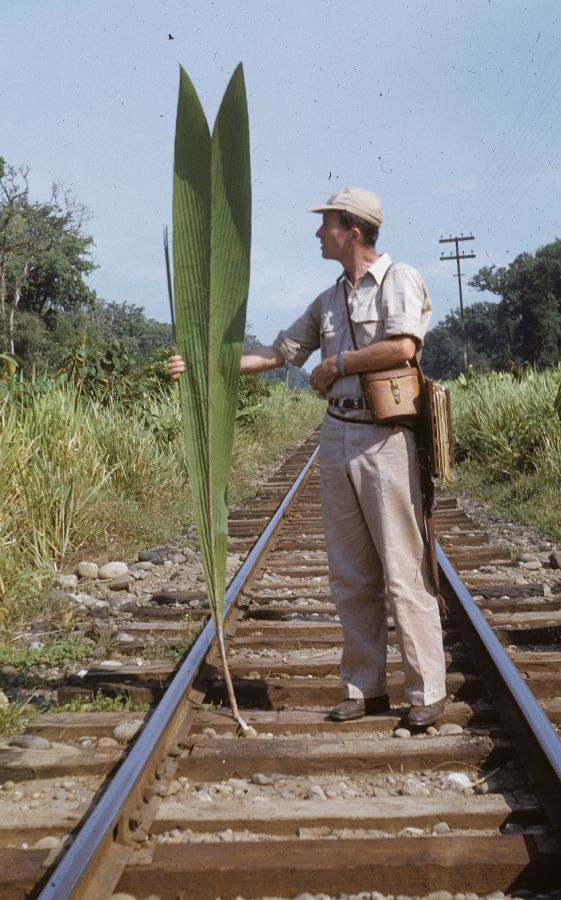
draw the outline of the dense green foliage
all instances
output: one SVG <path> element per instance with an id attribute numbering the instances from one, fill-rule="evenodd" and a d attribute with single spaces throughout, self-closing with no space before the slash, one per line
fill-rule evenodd
<path id="1" fill-rule="evenodd" d="M 483 375 L 467 380 L 462 377 L 451 383 L 455 435 L 459 459 L 468 459 L 484 466 L 488 479 L 496 481 L 506 480 L 519 474 L 540 471 L 545 475 L 561 479 L 561 423 L 556 406 L 561 388 L 561 368 L 542 372 L 531 370 L 520 379 L 505 373 Z"/>
<path id="2" fill-rule="evenodd" d="M 15 167 L 2 160 L 0 171 L 0 350 L 24 350 L 26 341 L 37 342 L 40 331 L 54 325 L 58 311 L 90 307 L 96 296 L 83 279 L 95 268 L 91 256 L 93 240 L 83 233 L 86 210 L 58 185 L 53 184 L 48 202 L 31 201 L 29 190 L 29 171 L 24 167 Z"/>
<path id="3" fill-rule="evenodd" d="M 501 299 L 497 303 L 487 302 L 473 304 L 465 309 L 465 330 L 468 346 L 468 359 L 475 371 L 508 370 L 514 367 L 519 368 L 527 363 L 540 369 L 557 365 L 561 356 L 561 239 L 537 249 L 536 254 L 522 253 L 507 267 L 483 267 L 470 281 L 471 285 L 481 291 L 493 293 Z M 455 310 L 427 334 L 422 363 L 428 374 L 437 378 L 454 378 L 463 370 L 463 356 L 459 312 Z"/>
<path id="4" fill-rule="evenodd" d="M 240 375 L 238 387 L 238 418 L 242 420 L 242 424 L 251 420 L 265 399 L 270 396 L 273 390 L 273 385 L 262 377 L 249 375 Z"/>
<path id="5" fill-rule="evenodd" d="M 79 331 L 86 334 L 91 344 L 95 346 L 107 345 L 116 339 L 124 343 L 133 369 L 138 369 L 152 361 L 157 351 L 170 348 L 172 339 L 170 325 L 147 317 L 144 312 L 143 308 L 127 302 L 119 303 L 97 300 L 90 309 L 82 313 L 81 320 L 76 323 Z"/>
<path id="6" fill-rule="evenodd" d="M 530 369 L 516 377 L 507 373 L 495 373 L 475 376 L 467 380 L 462 376 L 450 384 L 460 478 L 467 488 L 500 515 L 534 524 L 557 539 L 561 538 L 559 511 L 561 503 L 561 367 L 544 371 Z"/>
<path id="7" fill-rule="evenodd" d="M 423 370 L 432 378 L 451 379 L 463 372 L 463 346 L 461 334 L 459 309 L 446 316 L 444 320 L 429 331 L 426 336 L 422 356 Z M 487 372 L 494 368 L 494 357 L 497 341 L 497 323 L 498 303 L 482 302 L 466 307 L 464 311 L 464 325 L 468 348 L 468 360 L 473 369 L 480 372 Z"/>
<path id="8" fill-rule="evenodd" d="M 16 353 L 21 359 L 26 373 L 57 370 L 71 354 L 84 347 L 89 351 L 97 352 L 118 340 L 124 344 L 133 370 L 137 371 L 153 359 L 155 353 L 171 347 L 171 330 L 169 325 L 147 317 L 142 308 L 128 303 L 107 303 L 97 298 L 89 306 L 67 311 L 56 310 L 45 322 L 35 313 L 21 312 L 15 318 L 14 343 Z"/>

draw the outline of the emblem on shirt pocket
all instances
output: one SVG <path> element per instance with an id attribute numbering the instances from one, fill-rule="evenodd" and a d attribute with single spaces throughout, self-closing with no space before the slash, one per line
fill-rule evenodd
<path id="1" fill-rule="evenodd" d="M 329 310 L 324 313 L 322 317 L 320 331 L 321 335 L 330 335 L 336 332 L 342 326 L 342 319 L 341 310 L 335 309 L 337 310 Z"/>

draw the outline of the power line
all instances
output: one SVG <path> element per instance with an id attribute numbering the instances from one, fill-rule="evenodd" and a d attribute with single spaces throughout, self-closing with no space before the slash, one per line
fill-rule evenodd
<path id="1" fill-rule="evenodd" d="M 518 154 L 526 156 L 523 145 L 527 137 L 531 135 L 535 136 L 535 127 L 543 112 L 549 107 L 549 113 L 544 124 L 551 123 L 551 102 L 559 96 L 559 75 L 540 98 L 535 96 L 541 88 L 544 77 L 561 47 L 561 41 L 559 41 L 548 56 L 536 80 L 526 96 L 510 125 L 505 131 L 499 145 L 489 159 L 477 181 L 472 197 L 464 211 L 469 219 L 473 218 L 480 203 L 480 198 L 485 198 L 483 203 L 485 207 L 497 180 L 503 179 Z M 532 107 L 529 119 L 523 126 L 523 115 L 532 100 Z M 514 145 L 514 150 L 509 152 L 508 145 Z"/>

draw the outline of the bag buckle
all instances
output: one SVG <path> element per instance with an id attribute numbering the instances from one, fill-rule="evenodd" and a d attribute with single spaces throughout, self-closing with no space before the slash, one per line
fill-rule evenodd
<path id="1" fill-rule="evenodd" d="M 393 396 L 396 404 L 399 404 L 401 402 L 401 398 L 399 385 L 398 378 L 395 376 L 390 377 L 390 385 Z"/>

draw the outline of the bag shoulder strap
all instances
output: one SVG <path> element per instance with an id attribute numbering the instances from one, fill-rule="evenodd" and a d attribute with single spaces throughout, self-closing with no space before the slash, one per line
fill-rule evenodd
<path id="1" fill-rule="evenodd" d="M 349 302 L 348 304 L 349 296 L 348 284 L 345 279 L 344 274 L 343 276 L 344 304 L 348 323 L 350 331 L 352 341 L 354 349 L 358 350 L 356 338 L 354 328 L 350 314 L 349 309 Z"/>
<path id="2" fill-rule="evenodd" d="M 424 387 L 426 384 L 427 380 L 425 377 L 420 364 L 420 351 L 416 351 L 416 352 L 412 360 L 412 364 L 417 370 L 418 375 L 420 383 Z"/>

